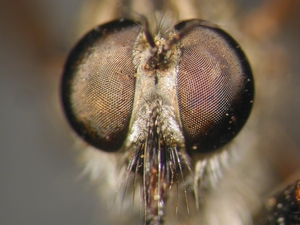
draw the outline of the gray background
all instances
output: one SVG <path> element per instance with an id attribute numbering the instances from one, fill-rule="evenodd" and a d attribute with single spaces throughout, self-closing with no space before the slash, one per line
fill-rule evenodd
<path id="1" fill-rule="evenodd" d="M 78 178 L 82 168 L 76 164 L 75 154 L 72 150 L 73 145 L 70 135 L 70 130 L 63 117 L 58 100 L 58 87 L 64 59 L 72 43 L 72 33 L 76 26 L 76 21 L 81 1 L 62 1 L 58 0 L 46 1 L 41 0 L 15 1 L 5 1 L 0 1 L 0 126 L 0 225 L 47 225 L 62 224 L 67 225 L 92 224 L 94 215 L 104 212 L 97 205 L 93 188 L 89 184 L 85 178 Z M 103 224 L 107 224 L 103 213 Z"/>
<path id="2" fill-rule="evenodd" d="M 101 214 L 102 224 L 107 224 L 104 208 L 95 197 L 95 191 L 86 178 L 80 178 L 81 167 L 77 164 L 71 132 L 63 117 L 58 100 L 58 87 L 64 59 L 77 38 L 74 34 L 78 12 L 83 1 L 77 0 L 53 0 L 49 1 L 35 0 L 14 0 L 10 1 L 0 0 L 0 225 L 51 225 L 55 224 L 74 225 L 92 224 L 96 215 Z M 300 19 L 294 15 L 285 26 L 278 37 L 278 41 L 288 50 L 293 73 L 291 89 L 287 90 L 290 97 L 289 101 L 282 103 L 282 111 L 278 112 L 279 119 L 283 121 L 283 125 L 296 146 L 300 147 L 299 132 L 300 123 L 299 116 L 299 61 Z M 245 11 L 256 5 L 244 5 L 241 0 L 240 3 Z"/>

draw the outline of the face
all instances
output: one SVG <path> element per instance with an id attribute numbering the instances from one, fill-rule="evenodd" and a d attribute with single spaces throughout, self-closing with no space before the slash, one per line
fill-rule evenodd
<path id="1" fill-rule="evenodd" d="M 166 38 L 159 35 L 152 36 L 146 18 L 143 25 L 130 20 L 120 19 L 97 27 L 88 33 L 73 49 L 65 65 L 61 88 L 63 105 L 67 119 L 77 134 L 88 143 L 102 151 L 113 152 L 125 159 L 119 162 L 126 168 L 128 183 L 131 175 L 135 176 L 134 181 L 143 192 L 141 198 L 145 205 L 145 224 L 164 224 L 166 205 L 172 186 L 183 187 L 185 179 L 196 179 L 198 174 L 194 167 L 199 162 L 194 155 L 215 154 L 236 136 L 245 123 L 250 113 L 254 100 L 254 81 L 248 60 L 235 40 L 224 31 L 212 24 L 197 19 L 178 22 Z M 186 178 L 179 175 L 191 169 Z M 196 187 L 192 192 L 196 193 L 200 190 Z M 202 180 L 196 180 L 197 186 Z M 195 198 L 200 198 L 197 193 Z"/>

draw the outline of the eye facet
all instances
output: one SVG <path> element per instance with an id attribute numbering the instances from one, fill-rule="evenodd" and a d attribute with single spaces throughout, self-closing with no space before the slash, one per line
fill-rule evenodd
<path id="1" fill-rule="evenodd" d="M 140 25 L 128 20 L 117 20 L 97 27 L 88 33 L 75 47 L 71 52 L 66 63 L 62 83 L 62 99 L 65 112 L 70 124 L 73 128 L 81 137 L 92 145 L 103 150 L 110 151 L 115 151 L 121 147 L 126 137 L 130 120 L 133 103 L 135 83 L 134 80 L 134 66 L 132 62 L 132 49 L 136 38 L 141 29 Z"/>
<path id="2" fill-rule="evenodd" d="M 254 95 L 254 87 L 252 73 L 248 62 L 240 47 L 235 40 L 222 30 L 213 26 L 207 26 L 208 23 L 200 20 L 190 20 L 179 23 L 175 27 L 175 31 L 178 33 L 188 30 L 187 34 L 183 35 L 181 39 L 182 53 L 178 71 L 178 97 L 180 114 L 182 122 L 186 145 L 192 149 L 201 152 L 206 152 L 217 148 L 229 142 L 240 130 L 245 123 L 250 113 L 252 107 Z"/>

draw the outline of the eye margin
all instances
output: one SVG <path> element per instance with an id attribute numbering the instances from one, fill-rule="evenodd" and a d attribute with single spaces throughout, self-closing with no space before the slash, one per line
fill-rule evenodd
<path id="1" fill-rule="evenodd" d="M 77 43 L 70 52 L 65 63 L 62 76 L 60 87 L 60 101 L 66 118 L 69 124 L 79 137 L 80 137 L 89 144 L 95 147 L 104 151 L 110 152 L 114 152 L 118 150 L 122 147 L 125 138 L 117 142 L 111 139 L 117 139 L 112 135 L 109 140 L 99 137 L 96 131 L 93 130 L 79 118 L 73 110 L 72 106 L 74 103 L 71 98 L 72 92 L 72 82 L 73 78 L 76 74 L 76 71 L 80 65 L 83 60 L 90 54 L 89 50 L 92 45 L 91 44 L 100 39 L 111 34 L 122 30 L 132 26 L 140 26 L 138 23 L 132 20 L 122 18 L 103 24 L 99 25 L 94 28 L 85 34 Z M 125 137 L 129 129 L 127 125 L 127 129 L 121 132 L 117 134 Z"/>

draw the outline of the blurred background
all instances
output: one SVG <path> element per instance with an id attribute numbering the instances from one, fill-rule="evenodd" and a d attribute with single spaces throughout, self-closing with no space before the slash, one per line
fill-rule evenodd
<path id="1" fill-rule="evenodd" d="M 65 120 L 59 102 L 59 84 L 64 61 L 70 49 L 78 38 L 77 25 L 84 0 L 53 0 L 49 1 L 37 0 L 0 0 L 0 225 L 51 225 L 56 224 L 73 225 L 92 224 L 95 220 L 95 216 L 101 215 L 101 224 L 109 224 L 107 218 L 106 205 L 96 198 L 95 189 L 84 176 L 80 176 L 83 167 L 77 162 L 74 140 L 72 133 Z M 282 91 L 285 100 L 281 102 L 276 118 L 281 121 L 285 135 L 295 150 L 300 149 L 300 115 L 300 65 L 300 8 L 289 11 L 280 27 L 276 32 L 275 40 L 287 54 L 290 72 L 286 75 L 290 85 Z M 258 7 L 263 1 L 238 1 L 238 15 L 242 18 L 244 14 Z M 289 166 L 289 162 L 283 165 Z"/>
<path id="2" fill-rule="evenodd" d="M 69 50 L 78 37 L 74 37 L 79 10 L 84 1 L 76 0 L 61 1 L 57 0 L 46 1 L 40 0 L 20 0 L 12 1 L 0 0 L 0 125 L 0 225 L 46 225 L 61 224 L 68 225 L 91 224 L 98 204 L 92 186 L 88 184 L 87 179 L 80 177 L 81 169 L 76 162 L 76 158 L 70 130 L 65 121 L 59 104 L 59 84 L 64 61 Z M 105 223 L 105 213 L 103 213 L 104 225 Z"/>

